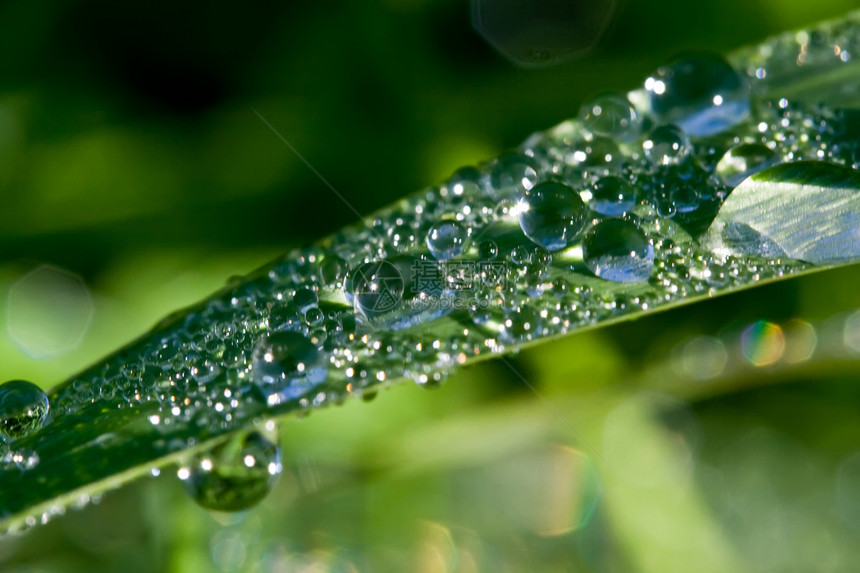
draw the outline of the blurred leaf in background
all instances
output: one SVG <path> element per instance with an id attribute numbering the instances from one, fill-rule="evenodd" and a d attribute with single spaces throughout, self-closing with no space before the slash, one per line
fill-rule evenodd
<path id="1" fill-rule="evenodd" d="M 724 51 L 852 10 L 855 3 L 843 0 L 760 2 L 620 2 L 594 49 L 574 60 L 541 69 L 516 68 L 473 29 L 466 0 L 242 4 L 38 0 L 0 5 L 0 266 L 1 361 L 5 379 L 24 378 L 48 387 L 142 332 L 167 312 L 190 303 L 289 248 L 309 242 L 355 221 L 355 216 L 250 110 L 255 107 L 363 215 L 447 176 L 456 168 L 513 148 L 530 133 L 575 115 L 581 103 L 598 91 L 629 89 L 674 53 L 690 49 Z M 285 426 L 284 474 L 273 495 L 253 510 L 235 516 L 214 515 L 192 504 L 172 475 L 134 485 L 23 536 L 0 541 L 2 571 L 294 571 L 492 571 L 851 570 L 858 557 L 852 543 L 860 523 L 856 375 L 776 371 L 770 378 L 796 382 L 693 402 L 640 390 L 636 374 L 698 335 L 731 336 L 753 321 L 821 320 L 857 306 L 857 269 L 850 268 L 738 294 L 523 352 L 514 365 L 594 447 L 590 448 L 502 364 L 489 363 L 463 372 L 436 393 L 407 386 Z M 21 343 L 21 322 L 37 335 L 70 324 L 83 334 L 42 354 Z M 69 299 L 89 302 L 85 330 L 77 314 L 61 317 L 44 311 Z M 60 279 L 27 286 L 41 268 L 57 269 Z M 641 467 L 645 448 L 661 468 Z M 627 480 L 605 470 L 622 467 Z"/>

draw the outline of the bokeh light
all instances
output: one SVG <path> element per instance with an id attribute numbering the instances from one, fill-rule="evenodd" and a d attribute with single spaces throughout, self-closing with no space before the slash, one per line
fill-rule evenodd
<path id="1" fill-rule="evenodd" d="M 42 265 L 19 279 L 10 287 L 7 300 L 7 332 L 14 343 L 23 351 L 34 358 L 45 358 L 59 355 L 75 348 L 85 335 L 91 321 L 94 308 L 91 294 L 81 277 L 58 267 Z"/>

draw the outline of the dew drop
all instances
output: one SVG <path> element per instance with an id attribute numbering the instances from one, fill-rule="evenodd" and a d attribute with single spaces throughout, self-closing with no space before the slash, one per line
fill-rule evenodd
<path id="1" fill-rule="evenodd" d="M 747 118 L 750 111 L 749 86 L 739 74 L 720 56 L 708 53 L 697 53 L 660 67 L 645 83 L 645 88 L 649 92 L 652 111 L 660 121 L 675 123 L 692 137 L 708 136 L 719 133 Z"/>
<path id="2" fill-rule="evenodd" d="M 248 509 L 263 499 L 273 488 L 282 470 L 280 446 L 259 432 L 252 432 L 245 435 L 238 436 L 206 453 L 196 456 L 189 468 L 182 468 L 179 473 L 188 493 L 199 505 L 210 510 L 230 512 Z"/>
<path id="3" fill-rule="evenodd" d="M 726 152 L 716 165 L 716 174 L 729 185 L 734 187 L 741 183 L 745 178 L 779 162 L 775 152 L 763 144 L 757 143 L 750 143 L 736 146 Z"/>
<path id="4" fill-rule="evenodd" d="M 254 350 L 251 357 L 254 383 L 262 390 L 271 405 L 300 397 L 314 386 L 325 380 L 327 372 L 324 354 L 307 338 L 300 333 L 291 331 L 280 331 L 272 334 L 263 340 Z"/>
<path id="5" fill-rule="evenodd" d="M 0 468 L 7 470 L 15 469 L 21 471 L 31 470 L 40 464 L 40 457 L 36 451 L 24 448 L 26 449 L 12 449 L 3 451 L 0 457 Z"/>
<path id="6" fill-rule="evenodd" d="M 608 216 L 619 216 L 631 210 L 635 204 L 635 195 L 633 187 L 626 181 L 616 176 L 607 176 L 598 180 L 591 189 L 592 196 L 589 206 L 595 212 Z"/>
<path id="7" fill-rule="evenodd" d="M 652 245 L 632 223 L 619 219 L 609 219 L 598 224 L 585 235 L 583 242 L 583 256 L 587 267 L 598 277 L 616 282 L 630 283 L 647 280 L 650 275 L 654 261 L 654 250 Z"/>
<path id="8" fill-rule="evenodd" d="M 533 159 L 519 154 L 508 154 L 500 157 L 494 162 L 490 174 L 491 194 L 497 199 L 519 194 L 534 187 L 538 180 L 538 172 L 536 163 Z"/>
<path id="9" fill-rule="evenodd" d="M 319 300 L 316 291 L 308 287 L 300 287 L 296 292 L 293 298 L 293 302 L 302 313 L 313 307 L 317 306 Z"/>
<path id="10" fill-rule="evenodd" d="M 433 224 L 428 231 L 426 238 L 426 244 L 434 258 L 440 261 L 452 259 L 462 254 L 469 244 L 470 238 L 470 229 L 459 222 L 455 220 L 442 220 Z"/>
<path id="11" fill-rule="evenodd" d="M 451 193 L 455 196 L 459 196 L 474 197 L 481 193 L 481 173 L 477 168 L 470 166 L 459 168 L 449 179 L 447 185 Z"/>
<path id="12" fill-rule="evenodd" d="M 19 438 L 30 434 L 41 428 L 45 422 L 49 409 L 49 403 L 47 395 L 37 386 L 30 382 L 22 380 L 13 380 L 0 385 L 0 434 L 11 439 Z"/>
<path id="13" fill-rule="evenodd" d="M 490 240 L 484 240 L 478 246 L 478 255 L 480 260 L 484 261 L 488 261 L 496 259 L 499 253 L 499 248 L 497 242 Z"/>
<path id="14" fill-rule="evenodd" d="M 641 118 L 624 95 L 618 94 L 606 94 L 597 97 L 582 107 L 580 111 L 580 120 L 585 128 L 593 134 L 629 141 L 637 135 L 641 126 Z"/>
<path id="15" fill-rule="evenodd" d="M 561 183 L 552 181 L 539 184 L 524 194 L 519 206 L 519 223 L 524 234 L 535 243 L 551 251 L 568 247 L 582 230 L 585 224 L 586 207 L 579 195 L 570 187 Z"/>
<path id="16" fill-rule="evenodd" d="M 685 134 L 677 125 L 665 124 L 654 129 L 643 143 L 644 153 L 651 163 L 657 165 L 671 165 L 678 164 L 689 152 L 689 143 Z"/>

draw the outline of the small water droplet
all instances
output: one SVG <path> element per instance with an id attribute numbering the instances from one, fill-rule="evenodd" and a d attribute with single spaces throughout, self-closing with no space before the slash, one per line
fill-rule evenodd
<path id="1" fill-rule="evenodd" d="M 633 139 L 639 132 L 642 119 L 624 95 L 614 93 L 601 95 L 584 105 L 580 111 L 580 120 L 585 128 L 593 134 L 615 138 L 625 141 Z"/>
<path id="2" fill-rule="evenodd" d="M 280 446 L 259 432 L 252 432 L 246 435 L 238 436 L 208 452 L 198 455 L 188 467 L 180 469 L 179 474 L 189 495 L 202 507 L 217 511 L 240 511 L 251 507 L 263 499 L 273 488 L 282 470 Z"/>
<path id="3" fill-rule="evenodd" d="M 316 306 L 319 300 L 316 291 L 308 287 L 302 287 L 296 290 L 296 293 L 293 298 L 293 302 L 303 314 L 305 312 L 309 309 Z"/>
<path id="4" fill-rule="evenodd" d="M 494 162 L 490 174 L 491 194 L 497 199 L 507 197 L 521 193 L 534 187 L 538 180 L 538 170 L 534 159 L 518 154 L 508 154 L 500 157 Z"/>
<path id="5" fill-rule="evenodd" d="M 775 152 L 763 144 L 757 143 L 749 143 L 736 146 L 728 150 L 719 161 L 716 166 L 716 174 L 729 185 L 734 187 L 741 183 L 745 178 L 779 162 Z"/>
<path id="6" fill-rule="evenodd" d="M 49 409 L 49 403 L 47 395 L 37 386 L 30 382 L 22 380 L 13 380 L 0 385 L 0 434 L 11 439 L 19 438 L 30 434 L 41 428 L 46 420 Z"/>
<path id="7" fill-rule="evenodd" d="M 525 193 L 519 207 L 519 223 L 524 234 L 532 241 L 550 251 L 564 248 L 570 245 L 582 230 L 585 224 L 586 208 L 580 196 L 570 187 L 564 184 L 552 181 L 539 184 Z"/>
<path id="8" fill-rule="evenodd" d="M 630 222 L 619 219 L 609 219 L 600 223 L 586 233 L 583 242 L 583 256 L 587 267 L 598 277 L 617 282 L 631 283 L 647 280 L 652 270 L 654 259 L 654 249 L 643 233 Z"/>
<path id="9" fill-rule="evenodd" d="M 291 331 L 280 331 L 272 334 L 260 342 L 252 354 L 253 380 L 266 396 L 270 403 L 277 403 L 300 397 L 317 384 L 325 380 L 327 372 L 324 354 L 307 338 L 300 333 Z"/>
<path id="10" fill-rule="evenodd" d="M 480 260 L 487 261 L 493 260 L 499 255 L 499 248 L 496 242 L 491 240 L 481 241 L 478 247 L 478 255 Z"/>
<path id="11" fill-rule="evenodd" d="M 470 229 L 459 222 L 455 220 L 442 220 L 433 224 L 428 231 L 426 238 L 426 244 L 434 258 L 438 260 L 443 261 L 455 258 L 463 253 L 469 244 L 470 238 Z"/>
<path id="12" fill-rule="evenodd" d="M 592 197 L 588 206 L 595 212 L 608 216 L 619 216 L 631 210 L 635 204 L 635 195 L 633 187 L 626 181 L 616 176 L 607 176 L 598 180 L 591 189 Z"/>
<path id="13" fill-rule="evenodd" d="M 750 113 L 749 87 L 743 78 L 719 55 L 707 53 L 697 53 L 660 67 L 645 83 L 645 88 L 649 92 L 652 111 L 660 121 L 675 123 L 691 136 L 696 137 L 716 134 L 744 120 Z"/>
<path id="14" fill-rule="evenodd" d="M 685 134 L 677 125 L 665 124 L 654 129 L 643 143 L 644 153 L 651 163 L 657 165 L 673 165 L 679 163 L 689 152 L 689 143 Z"/>

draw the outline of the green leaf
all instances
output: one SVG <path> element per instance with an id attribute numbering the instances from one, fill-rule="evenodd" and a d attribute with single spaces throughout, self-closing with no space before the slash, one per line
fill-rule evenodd
<path id="1" fill-rule="evenodd" d="M 855 187 L 859 143 L 839 106 L 851 101 L 850 90 L 831 86 L 858 85 L 856 60 L 841 59 L 831 45 L 846 38 L 844 50 L 856 53 L 860 12 L 806 33 L 781 36 L 731 58 L 739 73 L 714 57 L 676 62 L 658 70 L 647 89 L 596 100 L 584 108 L 581 119 L 532 136 L 516 152 L 458 172 L 447 182 L 406 198 L 361 223 L 261 268 L 194 306 L 170 315 L 143 337 L 51 390 L 49 419 L 42 428 L 4 444 L 0 480 L 0 525 L 11 530 L 42 522 L 131 479 L 210 450 L 277 417 L 303 413 L 354 396 L 371 395 L 380 386 L 407 378 L 427 387 L 440 383 L 453 369 L 571 333 L 826 268 L 815 263 L 842 264 L 854 258 L 806 253 L 833 253 L 826 241 L 856 232 L 857 202 L 841 202 Z M 831 218 L 826 233 L 798 232 L 800 222 L 758 230 L 758 221 L 788 222 L 787 211 L 735 208 L 746 197 L 770 192 L 787 178 L 811 201 L 827 210 L 845 204 L 846 219 Z M 754 175 L 734 191 L 719 175 L 721 161 L 735 146 L 763 144 L 782 162 L 823 159 L 828 164 L 783 166 Z M 715 252 L 694 238 L 732 218 L 770 239 L 754 248 Z M 814 76 L 818 99 L 784 100 L 780 93 Z M 687 86 L 684 65 L 710 65 Z M 685 126 L 689 133 L 658 125 L 667 118 Z"/>
<path id="2" fill-rule="evenodd" d="M 798 259 L 817 264 L 835 264 L 856 261 L 860 256 L 860 174 L 852 169 L 824 162 L 801 161 L 768 168 L 747 178 L 731 194 L 721 207 L 704 240 L 714 251 L 729 254 L 749 254 Z"/>

